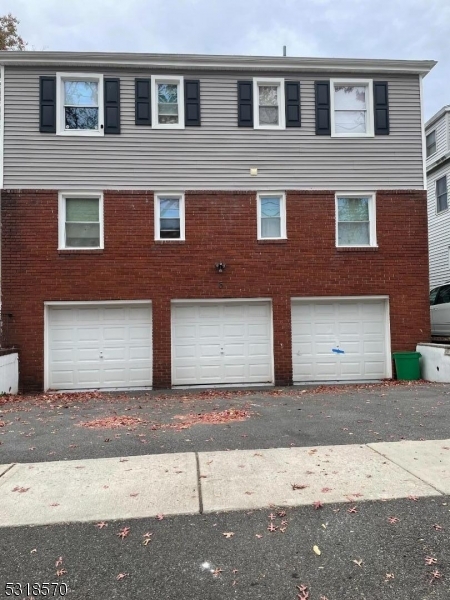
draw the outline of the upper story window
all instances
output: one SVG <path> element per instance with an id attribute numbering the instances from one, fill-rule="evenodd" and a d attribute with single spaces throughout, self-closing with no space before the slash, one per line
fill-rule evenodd
<path id="1" fill-rule="evenodd" d="M 427 158 L 431 156 L 435 153 L 436 153 L 437 148 L 436 143 L 436 132 L 435 130 L 431 132 L 426 136 L 426 156 Z"/>
<path id="2" fill-rule="evenodd" d="M 286 209 L 285 194 L 281 193 L 262 193 L 257 195 L 257 239 L 286 239 Z"/>
<path id="3" fill-rule="evenodd" d="M 359 80 L 354 79 L 342 80 L 335 79 L 331 81 L 331 135 L 337 137 L 371 137 L 374 135 L 373 117 L 373 84 L 371 80 Z"/>
<path id="4" fill-rule="evenodd" d="M 104 135 L 103 112 L 103 75 L 84 74 L 57 74 L 57 133 L 63 135 Z"/>
<path id="5" fill-rule="evenodd" d="M 436 209 L 437 213 L 443 212 L 443 211 L 447 210 L 448 206 L 447 189 L 447 178 L 448 177 L 444 176 L 436 180 Z"/>
<path id="6" fill-rule="evenodd" d="M 284 96 L 284 79 L 263 78 L 253 79 L 254 91 L 254 124 L 255 128 L 264 129 L 280 129 L 285 128 L 285 116 L 284 107 L 285 103 Z"/>
<path id="7" fill-rule="evenodd" d="M 185 127 L 184 116 L 184 98 L 183 77 L 164 77 L 152 76 L 153 101 L 152 104 L 152 122 L 154 128 L 178 129 Z"/>
<path id="8" fill-rule="evenodd" d="M 74 192 L 66 193 L 62 192 L 59 196 L 59 249 L 98 249 L 104 247 L 103 238 L 103 198 L 102 194 L 87 192 Z"/>
<path id="9" fill-rule="evenodd" d="M 353 247 L 376 246 L 375 200 L 374 194 L 338 194 L 336 197 L 336 245 L 339 247 Z"/>
<path id="10" fill-rule="evenodd" d="M 184 194 L 155 194 L 155 240 L 185 240 L 185 235 L 184 199 Z"/>

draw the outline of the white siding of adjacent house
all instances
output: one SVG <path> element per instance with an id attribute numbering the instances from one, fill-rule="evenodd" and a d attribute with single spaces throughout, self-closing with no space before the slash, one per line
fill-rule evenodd
<path id="1" fill-rule="evenodd" d="M 436 153 L 427 158 L 427 167 L 428 167 L 448 152 L 449 146 L 449 136 L 450 132 L 449 127 L 450 121 L 448 113 L 445 113 L 439 120 L 426 130 L 426 136 L 434 130 L 436 133 Z"/>
<path id="2" fill-rule="evenodd" d="M 444 283 L 450 282 L 450 208 L 440 213 L 436 213 L 436 180 L 446 175 L 448 191 L 450 192 L 450 164 L 446 164 L 445 166 L 428 176 L 428 221 L 429 243 L 430 283 L 431 288 Z M 450 207 L 450 198 L 448 198 L 449 205 Z"/>

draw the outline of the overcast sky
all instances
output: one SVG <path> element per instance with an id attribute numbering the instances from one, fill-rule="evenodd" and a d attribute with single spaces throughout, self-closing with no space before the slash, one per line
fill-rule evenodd
<path id="1" fill-rule="evenodd" d="M 19 31 L 33 49 L 40 50 L 148 52 L 265 55 L 281 55 L 284 44 L 290 56 L 345 57 L 415 59 L 433 59 L 440 62 L 424 80 L 425 100 L 425 117 L 429 118 L 444 105 L 450 103 L 450 0 L 0 0 L 0 14 L 11 12 L 20 19 Z"/>

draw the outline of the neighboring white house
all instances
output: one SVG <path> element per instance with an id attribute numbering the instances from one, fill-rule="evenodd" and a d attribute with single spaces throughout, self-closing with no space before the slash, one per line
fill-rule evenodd
<path id="1" fill-rule="evenodd" d="M 446 283 L 450 283 L 450 216 L 448 190 L 450 186 L 450 105 L 446 105 L 425 124 L 426 144 L 426 159 L 428 202 L 429 259 L 430 265 L 430 288 Z"/>

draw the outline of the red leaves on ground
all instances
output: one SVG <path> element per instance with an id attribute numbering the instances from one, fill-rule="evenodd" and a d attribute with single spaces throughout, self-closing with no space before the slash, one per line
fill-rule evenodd
<path id="1" fill-rule="evenodd" d="M 443 528 L 442 526 L 438 524 L 434 524 L 433 527 L 436 531 L 440 531 L 444 529 Z"/>
<path id="2" fill-rule="evenodd" d="M 111 416 L 78 423 L 79 426 L 92 429 L 109 429 L 126 428 L 133 429 L 140 425 L 147 424 L 143 419 L 134 417 L 126 416 L 115 416 Z"/>
<path id="3" fill-rule="evenodd" d="M 323 487 L 325 488 L 322 488 L 321 492 L 324 493 L 328 493 L 333 490 L 332 489 L 332 488 L 327 487 Z"/>
<path id="4" fill-rule="evenodd" d="M 301 490 L 306 488 L 310 486 L 306 485 L 307 484 L 301 484 L 293 483 L 295 484 L 291 484 L 293 490 Z"/>
<path id="5" fill-rule="evenodd" d="M 123 527 L 116 535 L 122 539 L 122 540 L 129 535 L 130 529 L 130 527 Z"/>
<path id="6" fill-rule="evenodd" d="M 12 490 L 12 492 L 24 493 L 28 491 L 31 488 L 26 488 L 18 486 L 15 486 Z"/>
<path id="7" fill-rule="evenodd" d="M 429 556 L 426 556 L 425 559 L 425 564 L 429 566 L 432 565 L 437 564 L 437 559 L 433 557 Z"/>
<path id="8" fill-rule="evenodd" d="M 318 500 L 313 503 L 313 506 L 315 510 L 319 510 L 319 509 L 323 508 L 323 503 L 319 500 Z"/>
<path id="9" fill-rule="evenodd" d="M 128 573 L 119 573 L 116 577 L 117 582 L 122 580 L 128 576 Z"/>
<path id="10" fill-rule="evenodd" d="M 298 590 L 297 599 L 298 600 L 309 600 L 310 596 L 309 595 L 308 587 L 302 584 L 303 585 L 297 586 L 296 586 Z"/>
<path id="11" fill-rule="evenodd" d="M 277 531 L 278 527 L 276 526 L 271 522 L 270 522 L 269 526 L 267 528 L 269 532 L 273 532 Z"/>
<path id="12" fill-rule="evenodd" d="M 436 569 L 429 575 L 431 576 L 430 581 L 429 583 L 431 584 L 436 580 L 442 579 L 443 575 Z"/>
<path id="13" fill-rule="evenodd" d="M 160 521 L 164 519 L 164 515 L 162 514 L 158 514 L 156 517 L 156 519 Z"/>
<path id="14" fill-rule="evenodd" d="M 97 527 L 95 528 L 102 529 L 108 526 L 106 522 L 103 521 L 98 523 L 94 526 Z"/>
<path id="15" fill-rule="evenodd" d="M 390 524 L 394 524 L 398 523 L 400 519 L 399 518 L 394 516 L 390 516 L 389 518 L 388 516 L 388 521 Z"/>
<path id="16" fill-rule="evenodd" d="M 353 507 L 352 507 L 348 509 L 347 510 L 348 513 L 352 514 L 356 514 L 358 511 L 357 512 L 357 507 L 355 506 Z"/>
<path id="17" fill-rule="evenodd" d="M 0 421 L 0 427 L 4 427 L 6 426 L 6 422 L 1 420 Z"/>

